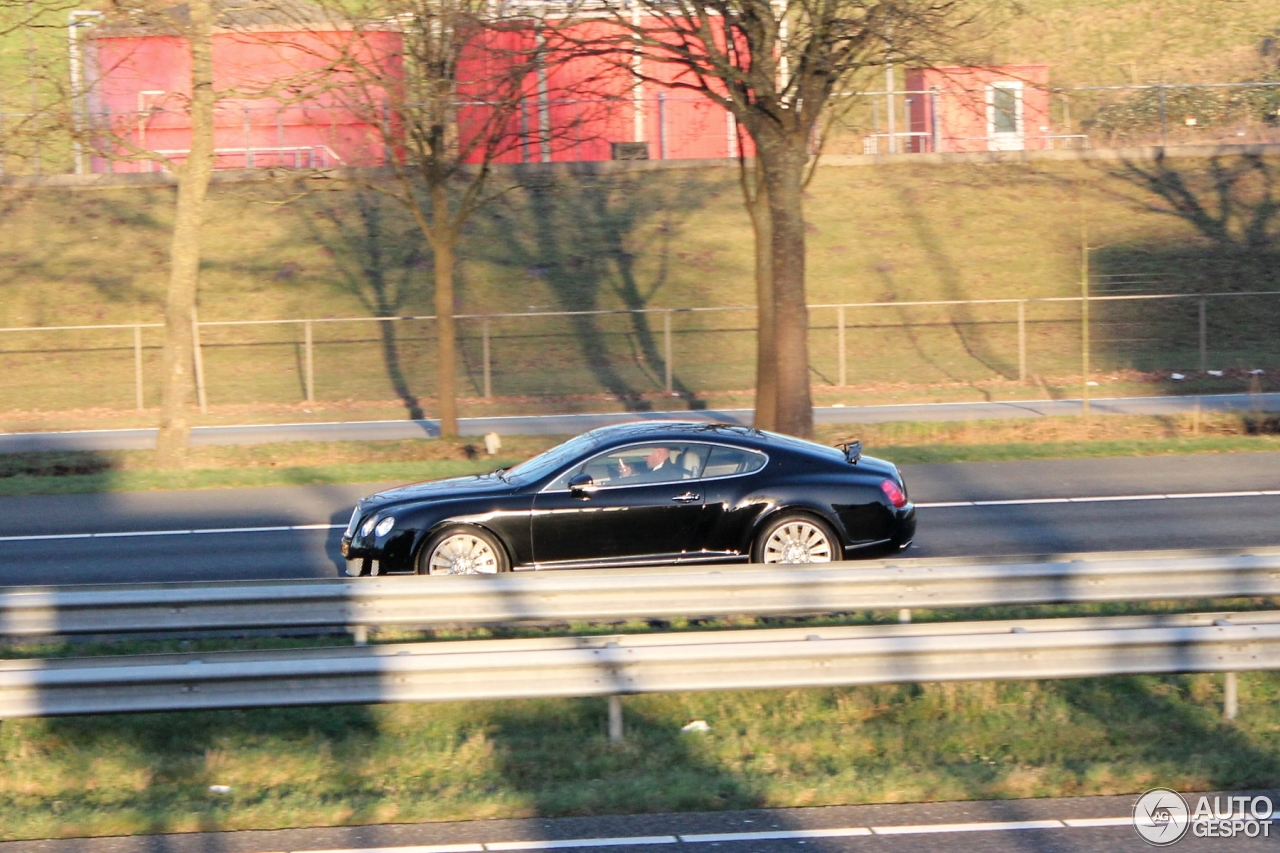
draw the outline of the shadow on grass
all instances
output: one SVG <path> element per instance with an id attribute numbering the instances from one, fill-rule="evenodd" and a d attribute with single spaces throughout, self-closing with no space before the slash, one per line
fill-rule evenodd
<path id="1" fill-rule="evenodd" d="M 490 263 L 543 279 L 555 302 L 553 310 L 582 312 L 623 309 L 632 313 L 647 310 L 668 284 L 673 263 L 672 245 L 681 227 L 675 222 L 702 207 L 708 195 L 729 188 L 729 179 L 695 174 L 673 176 L 638 173 L 595 178 L 564 178 L 555 185 L 522 187 L 500 214 L 477 218 L 469 242 L 476 254 Z M 611 331 L 609 321 L 601 315 L 580 314 L 566 318 L 573 344 L 598 387 L 621 399 L 630 411 L 650 409 L 642 394 L 664 390 L 666 367 L 661 325 L 655 314 L 627 313 L 624 332 Z M 698 408 L 696 393 L 681 377 L 678 360 L 673 365 L 672 390 Z M 653 266 L 641 271 L 636 260 L 643 255 Z M 531 334 L 527 347 L 540 346 Z M 687 298 L 673 297 L 672 302 L 687 303 Z"/>
<path id="2" fill-rule="evenodd" d="M 421 283 L 430 278 L 430 259 L 422 250 L 422 237 L 416 226 L 397 211 L 389 200 L 372 190 L 351 190 L 342 193 L 340 202 L 323 194 L 304 206 L 296 218 L 306 230 L 310 240 L 324 247 L 332 255 L 340 289 L 356 297 L 371 316 L 393 318 L 427 297 L 427 290 Z M 403 404 L 409 419 L 420 420 L 425 414 L 402 361 L 395 321 L 376 322 L 382 358 L 392 389 Z"/>
<path id="3" fill-rule="evenodd" d="M 1095 235 L 1093 291 L 1100 296 L 1130 293 L 1233 294 L 1204 299 L 1204 351 L 1201 347 L 1201 300 L 1194 297 L 1174 300 L 1102 301 L 1095 304 L 1094 338 L 1105 369 L 1130 367 L 1140 370 L 1178 372 L 1188 379 L 1166 381 L 1164 390 L 1175 393 L 1249 392 L 1250 370 L 1280 368 L 1273 344 L 1280 334 L 1280 167 L 1275 161 L 1256 156 L 1221 155 L 1202 161 L 1177 161 L 1159 157 L 1151 161 L 1129 160 L 1103 167 L 1118 189 L 1111 193 L 1141 211 L 1183 221 L 1191 231 L 1186 240 L 1177 244 L 1134 241 L 1107 244 L 1106 235 Z M 1206 370 L 1222 370 L 1226 376 L 1211 376 Z"/>

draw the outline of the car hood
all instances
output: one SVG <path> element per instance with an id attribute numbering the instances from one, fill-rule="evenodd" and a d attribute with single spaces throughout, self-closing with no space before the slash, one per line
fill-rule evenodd
<path id="1" fill-rule="evenodd" d="M 445 500 L 462 497 L 482 497 L 488 495 L 504 495 L 512 492 L 516 487 L 494 474 L 482 474 L 416 483 L 390 489 L 368 496 L 359 502 L 364 509 L 382 508 L 392 505 L 423 501 Z"/>

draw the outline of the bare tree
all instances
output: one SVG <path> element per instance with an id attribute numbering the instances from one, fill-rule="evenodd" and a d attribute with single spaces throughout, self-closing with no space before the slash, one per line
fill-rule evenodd
<path id="1" fill-rule="evenodd" d="M 951 41 L 958 27 L 969 20 L 969 0 L 631 0 L 608 0 L 612 34 L 579 41 L 579 47 L 614 59 L 613 66 L 653 84 L 699 93 L 729 110 L 754 146 L 753 174 L 743 176 L 744 196 L 755 226 L 760 328 L 759 332 L 757 424 L 802 436 L 812 435 L 805 280 L 805 233 L 803 192 L 821 143 L 820 122 L 832 107 L 832 97 L 856 85 L 862 73 L 890 62 L 925 61 Z M 629 61 L 636 51 L 643 53 L 645 64 Z M 675 75 L 652 71 L 664 67 Z"/>
<path id="2" fill-rule="evenodd" d="M 309 98 L 324 93 L 378 130 L 392 178 L 363 180 L 363 186 L 390 196 L 410 213 L 430 248 L 434 263 L 434 301 L 437 335 L 436 392 L 441 435 L 457 435 L 456 378 L 457 344 L 454 279 L 458 248 L 468 221 L 480 206 L 513 187 L 514 182 L 495 183 L 493 165 L 506 155 L 532 152 L 534 160 L 546 160 L 556 147 L 583 137 L 590 110 L 551 125 L 546 104 L 571 94 L 565 89 L 549 92 L 550 65 L 560 60 L 546 50 L 548 22 L 528 11 L 507 12 L 487 0 L 375 0 L 358 8 L 338 0 L 321 0 L 332 27 L 353 35 L 313 49 L 330 52 L 321 64 L 326 72 L 307 89 Z M 395 51 L 379 45 L 377 33 L 395 33 Z M 594 93 L 588 81 L 578 81 L 576 94 Z"/>

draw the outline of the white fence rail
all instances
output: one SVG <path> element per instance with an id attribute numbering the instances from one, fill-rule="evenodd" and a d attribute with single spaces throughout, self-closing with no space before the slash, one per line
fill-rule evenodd
<path id="1" fill-rule="evenodd" d="M 1071 554 L 1037 560 L 1016 559 L 978 563 L 949 559 L 906 559 L 781 569 L 760 566 L 521 573 L 487 577 L 388 577 L 306 581 L 0 589 L 0 638 L 166 631 L 286 629 L 313 627 L 429 626 L 446 624 L 584 620 L 602 621 L 683 616 L 774 615 L 865 610 L 1121 601 L 1183 600 L 1280 595 L 1280 547 L 1243 552 L 1184 552 Z"/>
<path id="2" fill-rule="evenodd" d="M 1171 617 L 1134 617 L 751 631 L 412 644 L 354 648 L 211 653 L 0 662 L 0 718 L 83 714 L 350 703 L 411 702 L 570 696 L 611 696 L 611 735 L 621 736 L 621 695 L 638 693 L 814 687 L 910 682 L 1060 678 L 1145 673 L 1228 672 L 1280 668 L 1280 611 L 1247 614 L 1201 614 Z"/>
<path id="3" fill-rule="evenodd" d="M 1020 382 L 1029 378 L 1028 332 L 1038 325 L 1072 325 L 1077 319 L 1029 320 L 1029 307 L 1084 305 L 1083 296 L 1054 297 L 813 304 L 808 306 L 813 330 L 826 330 L 826 347 L 814 340 L 813 363 L 827 365 L 831 375 L 819 374 L 839 389 L 850 385 L 851 352 L 850 335 L 877 328 L 885 317 L 910 327 L 916 324 L 901 316 L 904 311 L 989 309 L 995 313 L 982 322 L 1010 327 L 1008 361 Z M 747 305 L 702 307 L 475 313 L 455 314 L 464 338 L 479 341 L 475 385 L 484 399 L 494 398 L 495 346 L 527 330 L 530 322 L 630 317 L 634 323 L 642 323 L 653 340 L 654 352 L 650 368 L 666 394 L 674 393 L 680 385 L 677 370 L 689 356 L 676 344 L 699 331 L 676 328 L 675 321 L 712 315 L 752 316 L 757 308 Z M 196 383 L 202 412 L 207 410 L 208 390 L 220 386 L 206 381 L 203 354 L 211 345 L 201 337 L 218 329 L 278 329 L 284 336 L 267 344 L 230 341 L 217 344 L 222 350 L 261 345 L 298 349 L 297 365 L 290 362 L 287 369 L 297 371 L 301 401 L 314 402 L 326 376 L 317 366 L 316 350 L 352 345 L 348 338 L 318 338 L 318 332 L 342 326 L 406 327 L 424 335 L 435 314 L 397 316 L 197 321 L 194 336 Z M 163 323 L 0 327 L 0 340 L 46 340 L 39 336 L 60 333 L 63 339 L 29 350 L 18 348 L 0 350 L 0 356 L 16 359 L 50 348 L 68 354 L 91 348 L 130 353 L 132 404 L 138 411 L 145 407 L 149 351 L 153 357 L 160 343 L 143 340 Z M 1191 303 L 1195 306 L 1195 319 L 1186 324 L 1185 340 L 1165 342 L 1192 355 L 1170 367 L 1206 372 L 1216 355 L 1208 318 L 1221 300 L 1263 299 L 1271 311 L 1270 297 L 1280 296 L 1280 291 L 1243 291 L 1239 292 L 1122 294 L 1090 295 L 1088 302 L 1104 304 L 1153 303 L 1168 306 Z M 94 335 L 95 346 L 71 346 L 72 335 Z M 751 324 L 728 327 L 728 331 L 755 334 Z M 572 337 L 568 328 L 547 335 L 556 339 Z M 350 362 L 343 360 L 343 370 L 350 370 Z"/>

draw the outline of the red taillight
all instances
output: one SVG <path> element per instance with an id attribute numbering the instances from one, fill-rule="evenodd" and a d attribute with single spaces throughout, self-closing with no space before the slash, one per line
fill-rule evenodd
<path id="1" fill-rule="evenodd" d="M 900 487 L 893 480 L 885 479 L 879 486 L 892 505 L 896 508 L 900 508 L 906 505 L 907 501 L 906 496 Z"/>

